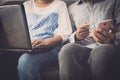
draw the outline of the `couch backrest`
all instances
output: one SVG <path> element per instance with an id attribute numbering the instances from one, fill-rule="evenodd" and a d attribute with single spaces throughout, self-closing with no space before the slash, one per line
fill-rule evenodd
<path id="1" fill-rule="evenodd" d="M 77 0 L 63 0 L 67 5 L 68 7 Z"/>
<path id="2" fill-rule="evenodd" d="M 0 5 L 11 4 L 17 4 L 15 3 L 21 4 L 25 1 L 27 0 L 0 0 Z M 63 0 L 67 5 L 68 6 L 78 0 Z"/>
<path id="3" fill-rule="evenodd" d="M 21 3 L 27 0 L 0 0 L 0 5 L 9 4 L 11 4 L 14 3 L 12 4 L 17 3 Z"/>

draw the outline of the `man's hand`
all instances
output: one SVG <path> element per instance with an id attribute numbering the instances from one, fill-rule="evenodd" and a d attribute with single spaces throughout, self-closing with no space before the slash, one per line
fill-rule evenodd
<path id="1" fill-rule="evenodd" d="M 83 24 L 82 24 L 78 27 L 76 31 L 75 36 L 78 40 L 82 40 L 83 39 L 89 35 L 89 24 L 85 23 Z"/>
<path id="2" fill-rule="evenodd" d="M 45 45 L 45 41 L 43 39 L 39 38 L 35 38 L 32 42 L 32 47 L 44 46 Z"/>
<path id="3" fill-rule="evenodd" d="M 112 25 L 111 28 L 108 30 L 107 30 L 104 28 L 99 28 L 93 32 L 93 36 L 92 36 L 95 41 L 98 42 L 105 44 L 109 44 L 114 42 L 115 36 L 115 29 Z"/>

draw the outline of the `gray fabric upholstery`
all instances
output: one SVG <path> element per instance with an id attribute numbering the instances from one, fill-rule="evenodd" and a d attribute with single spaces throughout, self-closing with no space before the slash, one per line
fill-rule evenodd
<path id="1" fill-rule="evenodd" d="M 2 5 L 8 2 L 12 2 L 10 1 L 16 2 L 27 1 L 25 0 L 0 0 L 0 5 Z"/>

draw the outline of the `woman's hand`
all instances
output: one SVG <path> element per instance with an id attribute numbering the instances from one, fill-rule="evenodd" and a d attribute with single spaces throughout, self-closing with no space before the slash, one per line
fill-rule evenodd
<path id="1" fill-rule="evenodd" d="M 44 39 L 39 38 L 35 38 L 32 42 L 32 46 L 34 47 L 45 46 L 55 46 L 61 43 L 62 41 L 62 37 L 58 35 L 56 35 L 50 38 Z"/>
<path id="2" fill-rule="evenodd" d="M 46 43 L 44 39 L 39 38 L 35 38 L 32 42 L 32 47 L 37 47 L 46 45 Z"/>

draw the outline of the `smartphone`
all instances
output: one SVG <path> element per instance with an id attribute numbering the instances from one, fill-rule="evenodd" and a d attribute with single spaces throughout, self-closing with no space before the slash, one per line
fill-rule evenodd
<path id="1" fill-rule="evenodd" d="M 112 26 L 111 27 L 112 23 L 112 20 L 110 19 L 106 19 L 108 20 L 104 20 L 98 23 L 98 28 L 105 29 L 103 30 L 109 31 L 110 30 Z"/>

